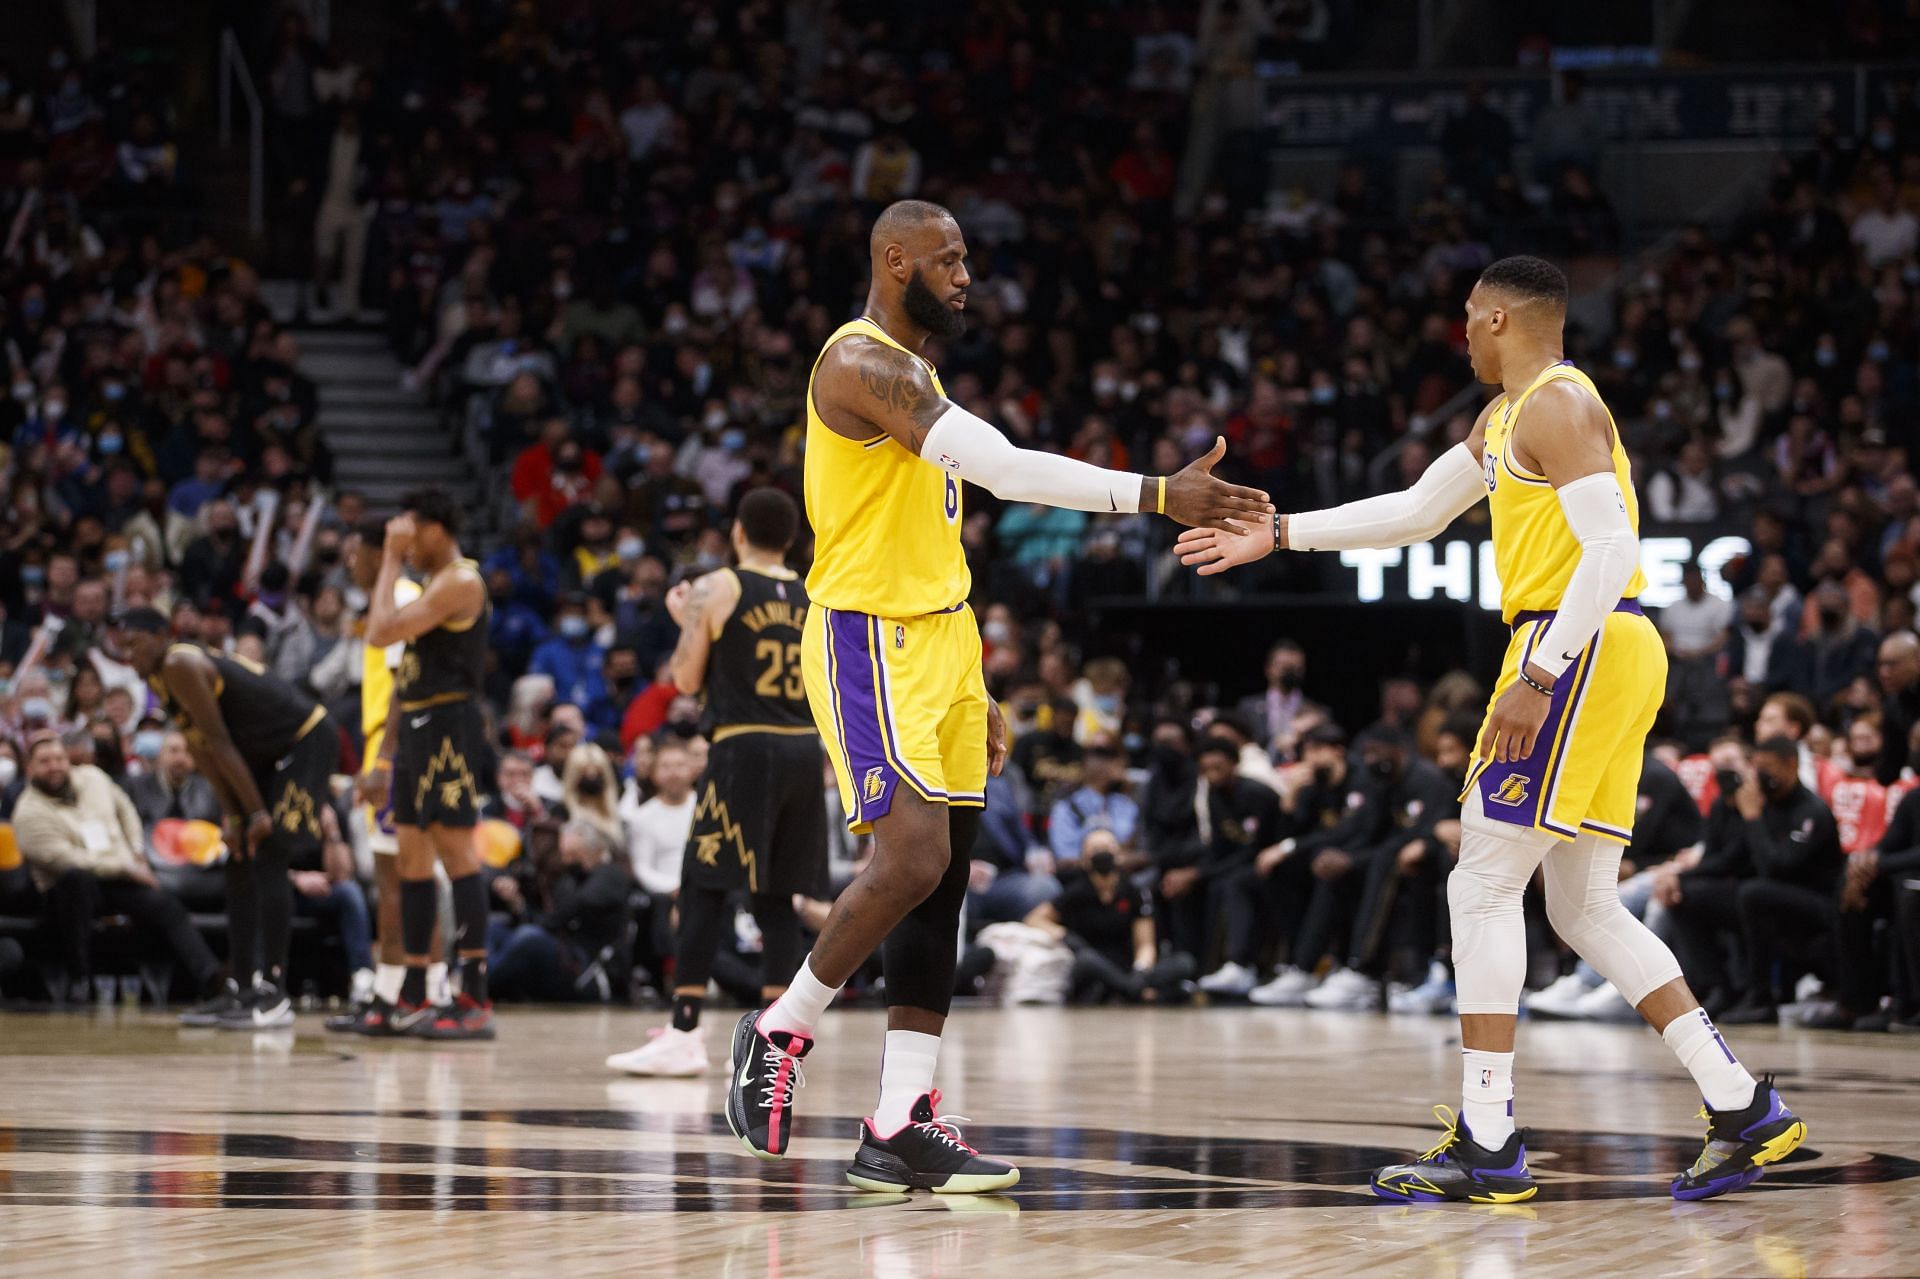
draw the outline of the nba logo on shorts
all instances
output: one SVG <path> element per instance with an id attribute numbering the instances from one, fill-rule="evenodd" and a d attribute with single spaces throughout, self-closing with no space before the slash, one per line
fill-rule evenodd
<path id="1" fill-rule="evenodd" d="M 883 766 L 876 766 L 866 771 L 863 788 L 865 801 L 878 801 L 884 793 Z"/>
<path id="2" fill-rule="evenodd" d="M 895 646 L 897 650 L 903 650 L 905 645 L 905 637 L 904 626 L 896 625 L 894 637 Z"/>

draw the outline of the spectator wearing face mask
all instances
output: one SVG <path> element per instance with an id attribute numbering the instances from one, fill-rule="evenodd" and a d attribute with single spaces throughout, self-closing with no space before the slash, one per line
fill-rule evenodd
<path id="1" fill-rule="evenodd" d="M 609 846 L 624 849 L 630 845 L 625 825 L 618 811 L 619 791 L 616 772 L 608 754 L 594 742 L 586 741 L 574 747 L 568 754 L 562 775 L 564 820 L 568 822 L 583 822 L 596 828 L 606 840 L 616 841 Z"/>
<path id="2" fill-rule="evenodd" d="M 1271 648 L 1266 659 L 1266 687 L 1262 692 L 1242 699 L 1237 708 L 1238 715 L 1254 732 L 1257 740 L 1289 757 L 1293 751 L 1296 734 L 1294 721 L 1308 711 L 1311 705 L 1302 691 L 1306 673 L 1306 655 L 1299 643 L 1283 639 Z"/>
<path id="3" fill-rule="evenodd" d="M 556 700 L 584 708 L 592 707 L 606 698 L 604 671 L 606 652 L 594 639 L 586 595 L 575 592 L 562 597 L 555 616 L 554 635 L 535 648 L 528 672 L 552 678 Z"/>
<path id="4" fill-rule="evenodd" d="M 1109 830 L 1089 831 L 1077 858 L 1085 871 L 1056 900 L 1036 906 L 1025 922 L 1057 934 L 1075 954 L 1068 995 L 1074 1003 L 1100 1003 L 1112 998 L 1127 1002 L 1167 1002 L 1183 997 L 1197 968 L 1193 956 L 1176 951 L 1162 956 L 1150 898 L 1124 875 L 1119 844 Z"/>

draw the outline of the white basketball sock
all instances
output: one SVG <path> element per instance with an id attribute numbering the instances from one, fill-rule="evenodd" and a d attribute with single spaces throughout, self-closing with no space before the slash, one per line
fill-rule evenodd
<path id="1" fill-rule="evenodd" d="M 1708 1105 L 1717 1111 L 1740 1110 L 1752 1103 L 1756 1082 L 1735 1057 L 1704 1009 L 1697 1008 L 1673 1019 L 1662 1033 L 1663 1040 L 1693 1077 Z"/>
<path id="2" fill-rule="evenodd" d="M 1489 1151 L 1498 1151 L 1514 1131 L 1512 1108 L 1514 1091 L 1512 1075 L 1515 1053 L 1463 1049 L 1463 1095 L 1462 1116 L 1474 1142 Z"/>
<path id="3" fill-rule="evenodd" d="M 941 1037 L 920 1032 L 889 1030 L 885 1038 L 880 1097 L 873 1118 L 874 1129 L 883 1136 L 892 1136 L 910 1123 L 913 1105 L 932 1088 Z"/>
<path id="4" fill-rule="evenodd" d="M 398 1002 L 406 971 L 405 966 L 380 963 L 376 965 L 375 990 L 376 996 L 390 1005 Z"/>
<path id="5" fill-rule="evenodd" d="M 829 987 L 818 979 L 811 970 L 809 957 L 794 976 L 786 991 L 762 1014 L 759 1024 L 762 1033 L 785 1032 L 811 1037 L 815 1025 L 838 992 L 838 987 Z"/>
<path id="6" fill-rule="evenodd" d="M 427 976 L 428 1003 L 437 1007 L 451 1002 L 452 998 L 449 980 L 449 969 L 447 963 L 439 960 L 428 964 Z"/>

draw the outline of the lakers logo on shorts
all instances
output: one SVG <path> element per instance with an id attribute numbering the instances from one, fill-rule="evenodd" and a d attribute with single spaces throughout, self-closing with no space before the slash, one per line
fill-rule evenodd
<path id="1" fill-rule="evenodd" d="M 1527 801 L 1530 778 L 1523 774 L 1512 774 L 1505 779 L 1487 796 L 1490 802 L 1516 807 Z"/>
<path id="2" fill-rule="evenodd" d="M 867 770 L 864 780 L 864 799 L 869 802 L 877 801 L 885 794 L 885 787 L 883 773 L 883 766 L 876 766 Z"/>

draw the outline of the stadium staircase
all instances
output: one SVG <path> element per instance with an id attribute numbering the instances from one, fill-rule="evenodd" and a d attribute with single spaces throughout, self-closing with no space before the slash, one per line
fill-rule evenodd
<path id="1" fill-rule="evenodd" d="M 319 429 L 334 453 L 336 488 L 362 491 L 374 512 L 391 511 L 407 491 L 430 483 L 447 488 L 470 510 L 477 510 L 480 487 L 467 462 L 455 453 L 437 414 L 423 394 L 400 389 L 401 368 L 380 332 L 337 328 L 294 328 L 293 333 L 301 350 L 300 370 L 317 384 Z"/>

